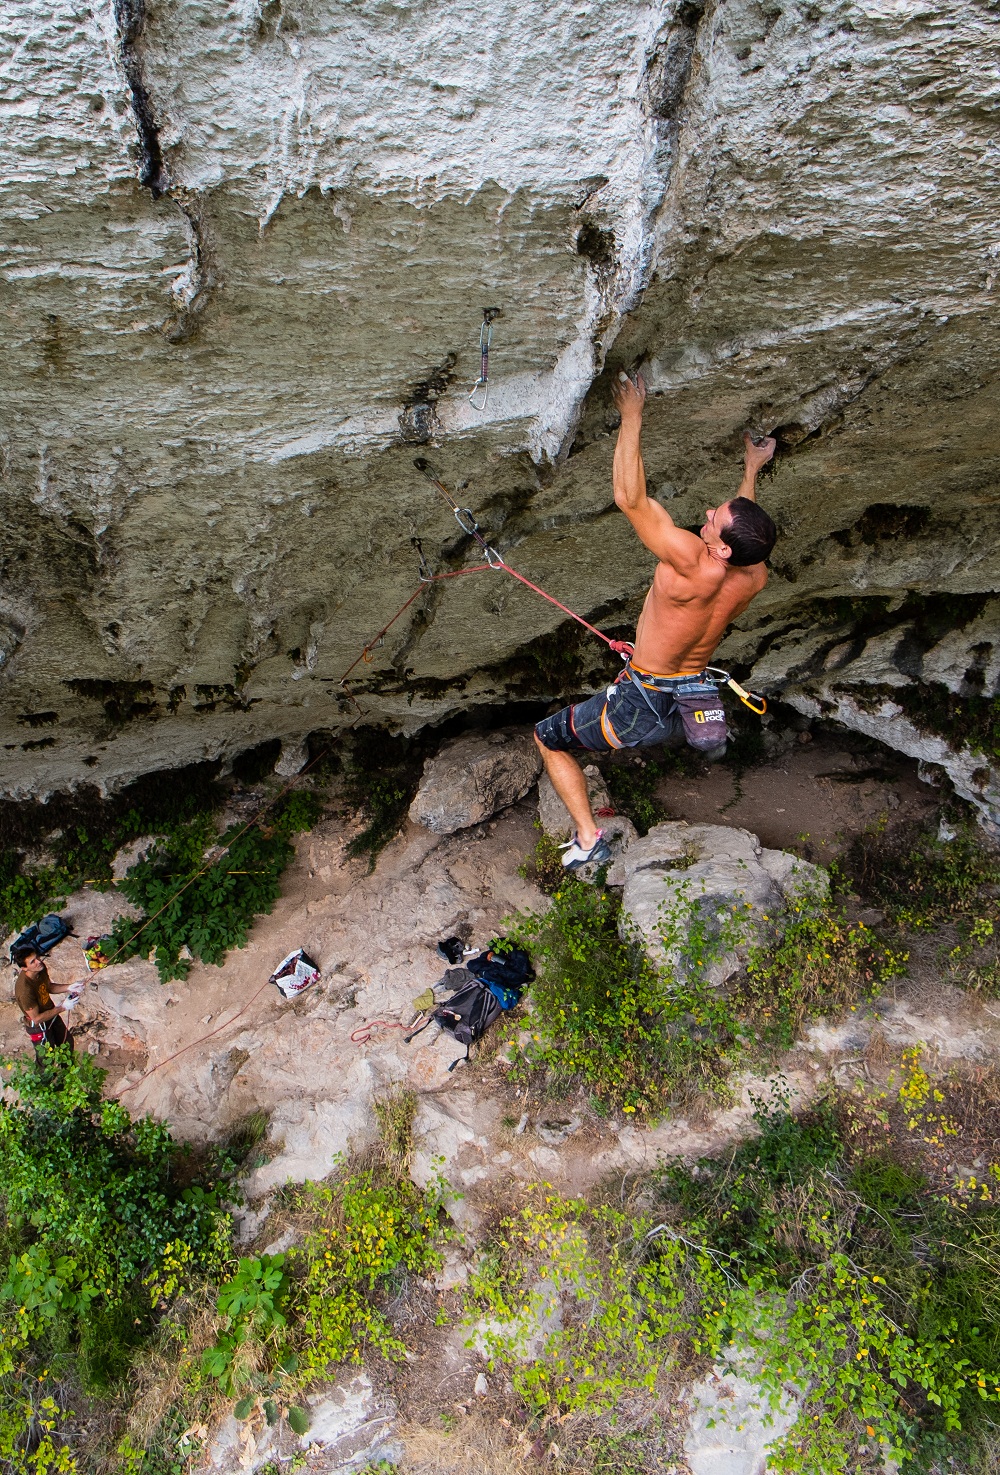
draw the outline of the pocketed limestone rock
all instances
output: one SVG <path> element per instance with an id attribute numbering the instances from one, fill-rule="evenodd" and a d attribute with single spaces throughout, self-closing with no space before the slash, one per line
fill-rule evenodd
<path id="1" fill-rule="evenodd" d="M 685 956 L 685 946 L 695 919 L 707 929 L 708 954 L 698 975 L 718 987 L 739 970 L 748 946 L 773 934 L 777 918 L 791 900 L 806 893 L 823 897 L 829 888 L 826 872 L 785 852 L 763 849 L 758 838 L 744 829 L 670 822 L 656 826 L 627 849 L 609 875 L 609 882 L 623 885 L 622 932 L 638 932 L 650 957 L 684 975 L 694 966 Z"/>
<path id="2" fill-rule="evenodd" d="M 408 812 L 412 820 L 437 834 L 451 834 L 485 820 L 525 795 L 537 779 L 542 765 L 533 737 L 522 729 L 502 729 L 497 731 L 467 733 L 448 743 L 426 763 L 419 788 Z"/>

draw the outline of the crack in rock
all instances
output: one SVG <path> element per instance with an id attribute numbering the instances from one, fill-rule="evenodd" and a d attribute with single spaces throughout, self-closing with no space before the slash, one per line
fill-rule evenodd
<path id="1" fill-rule="evenodd" d="M 140 168 L 138 177 L 141 185 L 149 188 L 154 199 L 160 198 L 169 188 L 169 178 L 160 143 L 159 128 L 154 115 L 152 101 L 145 81 L 141 42 L 146 16 L 144 0 L 114 0 L 113 8 L 123 68 L 130 91 L 132 108 L 138 139 Z"/>
<path id="2" fill-rule="evenodd" d="M 169 343 L 178 344 L 188 341 L 198 329 L 202 317 L 220 283 L 220 278 L 202 203 L 199 199 L 184 192 L 175 197 L 185 222 L 190 248 L 189 261 L 170 288 L 174 301 L 174 311 L 160 330 Z"/>

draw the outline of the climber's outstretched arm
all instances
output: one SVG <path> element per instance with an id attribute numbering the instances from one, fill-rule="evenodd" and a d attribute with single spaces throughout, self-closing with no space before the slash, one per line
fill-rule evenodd
<path id="1" fill-rule="evenodd" d="M 634 383 L 626 374 L 620 373 L 612 389 L 613 398 L 622 418 L 613 463 L 614 500 L 629 519 L 642 542 L 663 562 L 670 564 L 680 573 L 692 572 L 704 556 L 704 546 L 700 538 L 676 525 L 661 504 L 648 497 L 640 444 L 642 415 L 646 391 L 641 375 Z"/>

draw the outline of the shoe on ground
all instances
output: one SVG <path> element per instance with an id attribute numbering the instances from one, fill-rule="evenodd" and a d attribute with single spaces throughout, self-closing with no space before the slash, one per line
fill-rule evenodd
<path id="1" fill-rule="evenodd" d="M 565 852 L 562 858 L 563 867 L 574 871 L 588 864 L 603 865 L 611 860 L 611 851 L 603 836 L 603 831 L 598 830 L 594 845 L 588 850 L 582 848 L 575 833 L 571 840 L 559 847 Z"/>

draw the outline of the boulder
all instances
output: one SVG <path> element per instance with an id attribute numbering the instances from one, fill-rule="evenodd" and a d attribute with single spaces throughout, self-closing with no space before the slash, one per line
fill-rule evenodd
<path id="1" fill-rule="evenodd" d="M 246 1421 L 237 1421 L 232 1414 L 227 1415 L 208 1444 L 199 1467 L 200 1471 L 244 1475 L 258 1470 L 284 1468 L 306 1449 L 315 1469 L 346 1472 L 370 1469 L 383 1461 L 392 1466 L 402 1457 L 402 1448 L 394 1436 L 397 1408 L 391 1399 L 375 1392 L 368 1376 L 363 1371 L 307 1396 L 303 1400 L 309 1419 L 309 1430 L 299 1439 L 283 1419 L 273 1426 L 267 1426 L 261 1414 L 255 1413 Z"/>
<path id="2" fill-rule="evenodd" d="M 450 834 L 483 821 L 522 797 L 534 784 L 541 770 L 541 759 L 531 733 L 520 729 L 502 729 L 490 732 L 469 732 L 445 744 L 437 754 L 426 762 L 419 788 L 408 812 L 412 820 L 437 834 Z"/>
<path id="3" fill-rule="evenodd" d="M 572 821 L 566 808 L 556 792 L 547 774 L 543 772 L 538 782 L 539 808 L 539 821 L 545 834 L 558 843 L 570 839 L 573 828 Z M 584 769 L 590 801 L 595 817 L 602 808 L 612 808 L 609 792 L 603 777 L 596 765 L 589 764 Z M 603 822 L 599 817 L 598 824 Z"/>
<path id="4" fill-rule="evenodd" d="M 799 1412 L 799 1405 L 788 1396 L 783 1396 L 775 1410 L 763 1409 L 759 1390 L 752 1381 L 739 1375 L 732 1366 L 720 1361 L 709 1375 L 692 1387 L 690 1424 L 684 1441 L 684 1455 L 692 1475 L 765 1475 L 768 1468 L 768 1449 L 790 1429 Z"/>
<path id="5" fill-rule="evenodd" d="M 303 738 L 294 739 L 286 738 L 282 743 L 280 754 L 274 766 L 274 772 L 277 776 L 290 778 L 300 773 L 309 761 L 309 749 L 307 740 Z"/>
<path id="6" fill-rule="evenodd" d="M 653 959 L 683 972 L 682 947 L 693 916 L 707 921 L 709 934 L 717 937 L 726 922 L 732 925 L 739 938 L 706 965 L 702 976 L 717 987 L 739 969 L 746 945 L 773 934 L 775 919 L 789 901 L 806 893 L 826 895 L 829 883 L 825 871 L 785 852 L 763 848 L 758 838 L 746 830 L 720 826 L 669 822 L 652 827 L 647 836 L 634 842 L 611 867 L 608 883 L 623 885 L 622 933 L 637 931 Z"/>
<path id="7" fill-rule="evenodd" d="M 122 880 L 130 869 L 146 858 L 155 845 L 166 839 L 164 835 L 152 834 L 138 837 L 120 848 L 115 854 L 112 864 L 112 878 L 116 881 Z"/>

